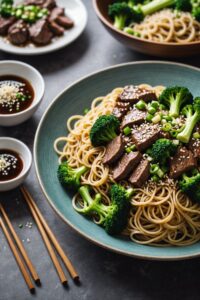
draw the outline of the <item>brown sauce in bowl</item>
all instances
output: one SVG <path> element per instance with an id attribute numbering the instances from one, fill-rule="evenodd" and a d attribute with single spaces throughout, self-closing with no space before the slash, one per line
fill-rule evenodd
<path id="1" fill-rule="evenodd" d="M 14 151 L 6 149 L 0 149 L 0 182 L 11 180 L 17 177 L 21 172 L 23 168 L 23 162 L 18 153 Z"/>
<path id="2" fill-rule="evenodd" d="M 26 80 L 20 77 L 11 75 L 7 75 L 3 76 L 0 76 L 0 114 L 13 114 L 18 113 L 25 110 L 32 104 L 34 97 L 34 92 L 33 88 L 30 83 Z"/>

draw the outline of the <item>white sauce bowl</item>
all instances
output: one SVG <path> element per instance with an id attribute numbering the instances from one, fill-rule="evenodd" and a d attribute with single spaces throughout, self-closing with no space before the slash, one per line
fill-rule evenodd
<path id="1" fill-rule="evenodd" d="M 11 75 L 20 77 L 26 79 L 31 85 L 34 91 L 34 98 L 30 106 L 26 109 L 25 110 L 18 113 L 12 114 L 0 114 L 0 125 L 3 126 L 12 126 L 17 125 L 22 123 L 31 117 L 34 113 L 38 107 L 44 95 L 45 88 L 45 84 L 42 76 L 36 69 L 29 65 L 18 61 L 0 61 L 0 76 Z"/>
<path id="2" fill-rule="evenodd" d="M 17 187 L 23 183 L 29 172 L 32 164 L 32 155 L 29 149 L 25 144 L 20 141 L 16 139 L 5 137 L 0 137 L 0 149 L 5 149 L 14 151 L 18 153 L 23 162 L 23 168 L 19 175 L 15 178 L 10 180 L 4 181 L 0 181 L 0 192 L 11 190 Z"/>

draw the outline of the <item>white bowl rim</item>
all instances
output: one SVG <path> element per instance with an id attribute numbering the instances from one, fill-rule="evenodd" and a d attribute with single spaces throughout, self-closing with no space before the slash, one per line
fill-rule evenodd
<path id="1" fill-rule="evenodd" d="M 29 64 L 16 60 L 4 60 L 0 61 L 0 66 L 5 64 L 18 65 L 28 69 L 33 73 L 35 73 L 38 78 L 40 82 L 42 91 L 40 96 L 39 96 L 36 102 L 34 98 L 30 106 L 26 109 L 20 112 L 12 114 L 0 114 L 0 118 L 4 119 L 7 118 L 13 118 L 13 117 L 22 115 L 26 113 L 37 106 L 42 100 L 44 96 L 45 90 L 45 83 L 43 77 L 39 71 L 35 68 Z M 12 71 L 11 73 L 4 75 L 12 75 Z M 22 78 L 24 77 L 22 76 L 18 76 Z M 37 88 L 33 86 L 33 89 Z"/>
<path id="2" fill-rule="evenodd" d="M 23 168 L 21 172 L 20 172 L 18 176 L 10 180 L 2 181 L 0 181 L 0 186 L 1 186 L 12 183 L 18 180 L 27 174 L 27 173 L 30 169 L 32 164 L 32 155 L 30 150 L 26 144 L 19 140 L 14 138 L 8 137 L 0 137 L 0 141 L 10 141 L 16 144 L 18 144 L 22 146 L 26 151 L 29 157 L 29 161 L 27 160 L 26 159 L 27 164 L 25 163 L 25 159 L 20 155 L 21 159 L 22 157 L 23 164 Z M 11 150 L 16 152 L 16 150 L 11 147 L 7 150 Z M 4 149 L 5 148 L 0 148 L 0 149 Z"/>

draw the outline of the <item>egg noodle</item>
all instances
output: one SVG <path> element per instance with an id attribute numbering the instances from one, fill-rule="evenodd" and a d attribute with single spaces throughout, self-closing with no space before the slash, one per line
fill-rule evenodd
<path id="1" fill-rule="evenodd" d="M 197 41 L 200 41 L 200 22 L 194 19 L 189 12 L 176 12 L 169 9 L 165 9 L 145 17 L 145 18 L 141 23 L 137 24 L 132 24 L 131 28 L 132 27 L 135 32 L 139 33 L 141 38 L 147 39 L 151 41 L 160 42 L 165 42 L 185 43 Z"/>
<path id="2" fill-rule="evenodd" d="M 123 234 L 127 235 L 135 242 L 143 244 L 153 244 L 159 246 L 173 245 L 182 246 L 194 243 L 200 239 L 200 208 L 198 204 L 193 204 L 188 197 L 179 190 L 173 180 L 168 179 L 168 181 L 158 184 L 148 181 L 144 187 L 135 189 L 136 193 L 131 200 L 131 209 L 127 227 Z M 89 136 L 90 130 L 97 118 L 102 115 L 111 114 L 119 95 L 123 89 L 121 88 L 116 88 L 111 93 L 104 97 L 99 97 L 93 100 L 90 111 L 85 115 L 75 115 L 69 118 L 67 122 L 67 128 L 69 135 L 57 138 L 54 143 L 54 148 L 59 157 L 59 163 L 66 159 L 71 167 L 76 168 L 84 165 L 88 167 L 88 171 L 81 177 L 81 183 L 92 186 L 94 190 L 102 195 L 102 201 L 106 204 L 110 204 L 109 194 L 108 192 L 113 181 L 111 172 L 108 167 L 103 164 L 103 159 L 106 147 L 92 147 Z M 154 90 L 158 96 L 164 87 L 160 86 L 152 87 L 143 83 L 140 87 Z M 73 207 L 82 206 L 82 201 L 77 194 L 72 201 Z M 121 185 L 129 186 L 128 182 L 122 182 Z M 97 224 L 99 220 L 94 220 Z"/>

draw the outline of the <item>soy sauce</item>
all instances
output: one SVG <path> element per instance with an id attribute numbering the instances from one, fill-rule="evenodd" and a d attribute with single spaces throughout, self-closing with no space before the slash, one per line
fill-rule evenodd
<path id="1" fill-rule="evenodd" d="M 0 149 L 0 182 L 10 180 L 16 178 L 21 172 L 23 168 L 23 162 L 18 153 L 14 151 L 6 149 Z"/>
<path id="2" fill-rule="evenodd" d="M 6 75 L 4 76 L 0 76 L 0 114 L 14 114 L 23 111 L 29 107 L 33 101 L 34 97 L 34 91 L 30 83 L 25 79 L 17 76 L 10 75 Z"/>

